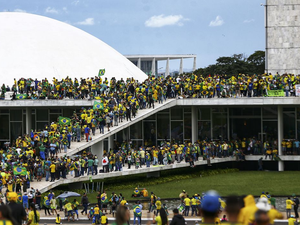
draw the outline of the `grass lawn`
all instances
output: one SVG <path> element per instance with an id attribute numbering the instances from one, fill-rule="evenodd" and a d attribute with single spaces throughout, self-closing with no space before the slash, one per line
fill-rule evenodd
<path id="1" fill-rule="evenodd" d="M 159 197 L 164 198 L 177 198 L 180 192 L 184 189 L 191 195 L 197 193 L 201 194 L 201 193 L 212 189 L 218 191 L 221 196 L 226 196 L 232 194 L 245 195 L 249 194 L 260 195 L 262 191 L 268 192 L 273 195 L 290 195 L 293 193 L 300 195 L 300 179 L 297 179 L 300 174 L 298 171 L 277 172 L 266 172 L 252 171 L 250 172 L 237 172 L 210 176 L 179 180 L 145 187 L 149 193 L 152 191 Z M 127 189 L 117 190 L 108 191 L 109 196 L 112 191 L 116 193 L 122 193 L 128 201 L 135 198 L 131 198 L 134 189 Z M 96 202 L 96 197 L 97 193 L 92 193 L 88 195 L 91 202 Z"/>

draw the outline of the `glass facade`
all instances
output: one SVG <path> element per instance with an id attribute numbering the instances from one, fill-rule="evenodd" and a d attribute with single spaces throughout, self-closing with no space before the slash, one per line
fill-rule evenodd
<path id="1" fill-rule="evenodd" d="M 220 140 L 231 140 L 247 138 L 255 138 L 261 141 L 268 141 L 273 144 L 278 138 L 278 106 L 250 107 L 240 107 L 236 106 L 220 107 L 195 106 L 183 107 L 178 106 L 164 110 L 150 116 L 115 134 L 114 138 L 116 143 L 121 143 L 130 140 L 135 147 L 140 145 L 149 146 L 159 145 L 162 140 L 181 142 L 192 140 L 192 127 L 196 125 L 197 131 L 195 139 Z M 15 140 L 18 136 L 24 134 L 26 127 L 26 110 L 18 109 L 0 109 L 0 145 L 7 141 Z M 45 125 L 56 120 L 60 116 L 71 116 L 75 110 L 79 113 L 80 107 L 77 108 L 55 109 L 45 108 L 32 109 L 31 114 L 31 128 L 36 131 L 43 129 Z M 283 133 L 284 139 L 297 139 L 300 135 L 300 107 L 283 107 Z M 196 107 L 196 114 L 192 115 L 192 107 Z M 191 123 L 196 120 L 196 124 Z M 193 121 L 192 116 L 195 116 Z"/>

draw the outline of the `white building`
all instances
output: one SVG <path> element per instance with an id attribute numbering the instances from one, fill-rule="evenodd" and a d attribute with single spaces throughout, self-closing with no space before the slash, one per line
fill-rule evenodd
<path id="1" fill-rule="evenodd" d="M 172 60 L 180 60 L 179 69 L 179 74 L 183 74 L 183 63 L 184 59 L 193 59 L 193 68 L 192 72 L 196 70 L 196 62 L 197 56 L 194 54 L 171 54 L 167 55 L 125 55 L 128 59 L 140 69 L 147 74 L 158 74 L 158 61 L 166 61 L 165 73 L 165 77 L 166 76 L 170 75 L 170 70 L 169 61 Z"/>

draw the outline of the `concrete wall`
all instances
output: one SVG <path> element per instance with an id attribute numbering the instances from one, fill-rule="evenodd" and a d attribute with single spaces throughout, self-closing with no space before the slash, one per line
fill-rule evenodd
<path id="1" fill-rule="evenodd" d="M 267 58 L 266 65 L 267 72 L 271 72 L 273 75 L 277 72 L 280 74 L 287 73 L 300 74 L 300 0 L 266 0 L 266 14 L 267 12 L 266 28 L 267 32 L 266 37 L 266 54 Z"/>

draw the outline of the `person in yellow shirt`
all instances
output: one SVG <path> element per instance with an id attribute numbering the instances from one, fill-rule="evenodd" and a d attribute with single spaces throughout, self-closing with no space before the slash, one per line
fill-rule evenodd
<path id="1" fill-rule="evenodd" d="M 254 214 L 257 210 L 258 209 L 255 203 L 255 200 L 253 196 L 252 195 L 248 195 L 243 199 L 244 201 L 245 206 L 241 209 L 238 218 L 238 222 L 242 224 L 247 225 L 250 223 L 250 219 Z"/>
<path id="2" fill-rule="evenodd" d="M 39 223 L 40 218 L 40 214 L 37 210 L 36 212 L 35 204 L 33 202 L 30 206 L 30 210 L 31 210 L 28 215 L 28 220 L 27 225 L 38 225 Z"/>
<path id="3" fill-rule="evenodd" d="M 290 199 L 290 197 L 288 197 L 288 199 L 286 201 L 286 214 L 287 218 L 290 218 L 291 214 L 292 205 L 296 204 Z"/>
<path id="4" fill-rule="evenodd" d="M 101 225 L 107 225 L 108 223 L 108 219 L 104 213 L 101 217 Z"/>
<path id="5" fill-rule="evenodd" d="M 162 202 L 161 204 L 160 197 L 157 197 L 157 201 L 155 203 L 157 211 L 159 212 L 161 208 Z"/>
<path id="6" fill-rule="evenodd" d="M 196 217 L 197 215 L 197 201 L 196 196 L 195 194 L 191 200 L 192 215 L 193 217 L 194 213 Z"/>
<path id="7" fill-rule="evenodd" d="M 76 221 L 74 219 L 73 208 L 71 203 L 66 200 L 66 202 L 65 206 L 64 206 L 67 212 L 68 222 L 70 221 L 70 217 L 72 217 L 73 221 Z"/>
<path id="8" fill-rule="evenodd" d="M 191 198 L 190 200 L 189 196 L 188 194 L 184 200 L 185 210 L 184 211 L 184 215 L 187 216 L 189 215 L 190 206 L 191 202 Z"/>
<path id="9" fill-rule="evenodd" d="M 59 214 L 57 214 L 56 220 L 56 224 L 61 224 L 61 218 Z"/>
<path id="10" fill-rule="evenodd" d="M 53 162 L 50 166 L 51 180 L 50 182 L 54 182 L 55 180 L 55 167 L 56 167 L 54 163 Z"/>
<path id="11" fill-rule="evenodd" d="M 97 223 L 99 223 L 100 217 L 100 209 L 97 204 L 96 207 L 94 209 L 94 214 L 96 222 Z"/>
<path id="12" fill-rule="evenodd" d="M 293 225 L 297 224 L 297 219 L 293 217 L 295 216 L 291 215 L 289 219 L 288 217 L 288 225 Z"/>
<path id="13" fill-rule="evenodd" d="M 283 219 L 283 217 L 282 213 L 277 210 L 273 208 L 268 211 L 268 214 L 270 221 L 269 223 L 272 224 L 270 225 L 274 224 L 274 220 L 277 219 Z"/>

